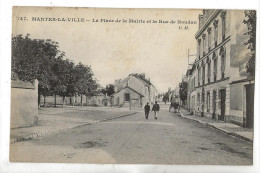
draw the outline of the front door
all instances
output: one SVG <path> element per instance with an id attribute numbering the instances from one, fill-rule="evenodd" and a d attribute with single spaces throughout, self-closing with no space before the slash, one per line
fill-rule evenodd
<path id="1" fill-rule="evenodd" d="M 254 84 L 249 84 L 251 85 L 246 85 L 246 127 L 249 128 L 253 128 L 254 122 Z"/>
<path id="2" fill-rule="evenodd" d="M 221 113 L 219 117 L 219 120 L 224 121 L 225 111 L 225 106 L 226 94 L 226 90 L 225 89 L 221 89 L 220 92 L 220 99 Z"/>
<path id="3" fill-rule="evenodd" d="M 205 102 L 204 104 L 205 100 L 205 95 L 203 91 L 202 96 L 202 106 L 201 110 L 202 108 L 201 113 L 202 118 L 204 115 L 204 106 Z"/>

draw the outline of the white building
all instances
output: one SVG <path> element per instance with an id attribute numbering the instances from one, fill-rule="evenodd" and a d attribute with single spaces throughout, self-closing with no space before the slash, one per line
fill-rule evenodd
<path id="1" fill-rule="evenodd" d="M 245 17 L 243 10 L 203 10 L 203 14 L 199 16 L 199 29 L 196 34 L 195 37 L 197 41 L 197 57 L 191 69 L 187 71 L 188 87 L 188 107 L 190 111 L 197 115 L 208 117 L 226 122 L 230 122 L 251 128 L 253 125 L 254 81 L 250 75 L 245 70 L 245 65 L 248 61 L 250 57 L 250 51 L 244 43 L 247 41 L 248 37 L 243 34 L 247 31 L 247 28 L 243 21 Z"/>

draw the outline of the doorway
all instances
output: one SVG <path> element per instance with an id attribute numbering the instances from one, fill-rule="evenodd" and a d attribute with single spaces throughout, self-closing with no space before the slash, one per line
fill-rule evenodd
<path id="1" fill-rule="evenodd" d="M 206 93 L 202 92 L 202 104 L 201 117 L 204 117 L 204 110 L 205 98 L 205 94 Z"/>
<path id="2" fill-rule="evenodd" d="M 222 89 L 218 92 L 220 92 L 220 106 L 221 112 L 219 118 L 219 120 L 224 121 L 225 112 L 225 108 L 226 94 L 226 90 L 224 89 Z"/>
<path id="3" fill-rule="evenodd" d="M 212 119 L 216 119 L 216 91 L 213 91 L 212 105 L 213 112 L 212 115 Z"/>
<path id="4" fill-rule="evenodd" d="M 248 84 L 250 85 L 246 85 L 246 128 L 253 128 L 254 122 L 254 84 Z"/>

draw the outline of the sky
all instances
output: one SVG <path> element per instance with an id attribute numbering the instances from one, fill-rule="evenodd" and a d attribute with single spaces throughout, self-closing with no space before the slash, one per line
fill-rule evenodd
<path id="1" fill-rule="evenodd" d="M 25 36 L 28 32 L 31 38 L 40 39 L 51 39 L 59 43 L 59 50 L 66 52 L 66 57 L 76 63 L 81 62 L 92 67 L 95 77 L 102 86 L 112 83 L 117 79 L 122 79 L 133 73 L 144 73 L 151 81 L 160 93 L 167 91 L 169 87 L 174 88 L 180 82 L 188 67 L 188 63 L 187 50 L 190 49 L 190 54 L 196 54 L 196 41 L 194 36 L 198 29 L 198 16 L 203 10 L 167 9 L 116 9 L 94 8 L 61 8 L 29 7 L 13 8 L 13 35 L 21 34 Z M 68 21 L 32 21 L 33 17 L 63 18 Z M 69 22 L 67 18 L 82 18 L 85 22 Z M 197 24 L 178 24 L 178 20 L 185 21 L 195 21 Z M 114 20 L 114 22 L 100 22 L 104 19 L 109 20 Z M 168 23 L 159 23 L 159 20 L 168 21 Z M 131 19 L 136 21 L 136 23 L 128 23 Z M 187 31 L 183 28 L 188 25 Z M 174 20 L 177 23 L 169 23 Z M 123 19 L 128 22 L 123 23 Z M 150 19 L 152 23 L 147 23 Z M 115 22 L 117 19 L 122 21 Z M 152 22 L 157 20 L 157 23 Z M 196 57 L 191 57 L 191 60 Z M 97 20 L 98 22 L 92 22 Z"/>

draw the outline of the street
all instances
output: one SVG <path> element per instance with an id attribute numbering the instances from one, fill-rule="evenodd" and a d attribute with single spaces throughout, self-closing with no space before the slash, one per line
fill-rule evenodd
<path id="1" fill-rule="evenodd" d="M 251 165 L 253 162 L 253 148 L 252 144 L 222 133 L 214 129 L 205 127 L 199 123 L 188 120 L 180 117 L 178 113 L 168 112 L 168 105 L 161 105 L 161 110 L 156 121 L 151 112 L 147 121 L 142 111 L 132 115 L 115 119 L 83 126 L 56 134 L 42 137 L 32 140 L 15 143 L 10 145 L 10 155 L 11 161 L 20 162 L 43 162 L 84 163 L 139 164 L 182 164 L 190 165 L 194 164 L 209 165 Z"/>

